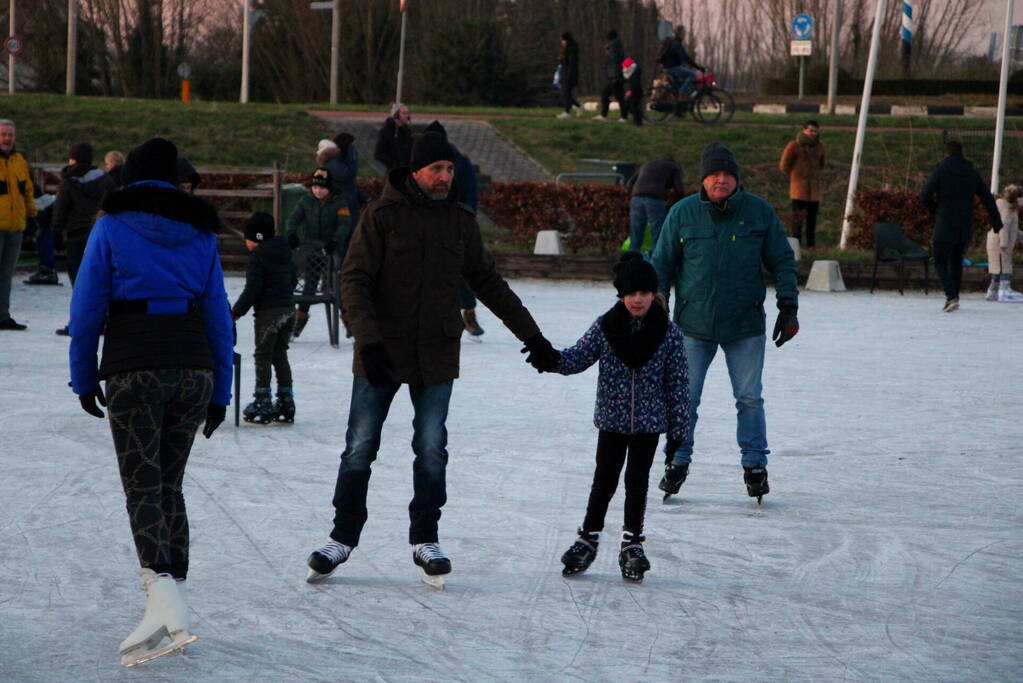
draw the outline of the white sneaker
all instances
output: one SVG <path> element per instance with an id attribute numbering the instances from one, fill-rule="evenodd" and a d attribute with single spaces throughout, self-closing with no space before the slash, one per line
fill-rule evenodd
<path id="1" fill-rule="evenodd" d="M 607 121 L 608 119 L 604 115 L 598 114 L 592 118 L 592 120 L 597 121 Z"/>
<path id="2" fill-rule="evenodd" d="M 954 299 L 947 299 L 943 308 L 943 312 L 953 312 L 959 309 L 959 302 L 958 298 Z"/>
<path id="3" fill-rule="evenodd" d="M 997 301 L 1000 303 L 1023 303 L 1023 295 L 1011 289 L 1008 281 L 1001 281 L 998 288 Z"/>
<path id="4" fill-rule="evenodd" d="M 568 112 L 561 112 L 555 117 L 558 119 L 567 119 L 571 118 L 571 114 Z"/>
<path id="5" fill-rule="evenodd" d="M 625 118 L 618 118 L 617 121 L 619 123 L 628 123 L 629 121 L 629 119 Z"/>
<path id="6" fill-rule="evenodd" d="M 999 287 L 997 283 L 992 281 L 989 285 L 985 296 L 985 300 L 988 301 L 993 302 L 998 300 Z"/>

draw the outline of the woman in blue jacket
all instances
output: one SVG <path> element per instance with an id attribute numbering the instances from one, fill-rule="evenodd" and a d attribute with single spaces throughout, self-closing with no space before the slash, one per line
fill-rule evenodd
<path id="1" fill-rule="evenodd" d="M 213 206 L 176 188 L 177 149 L 170 141 L 155 137 L 129 153 L 124 169 L 124 188 L 105 197 L 102 215 L 91 231 L 71 299 L 70 383 L 86 412 L 100 418 L 105 417 L 97 404 L 107 406 L 130 522 L 147 597 L 146 613 L 138 628 L 120 645 L 122 661 L 127 667 L 178 649 L 196 638 L 189 633 L 183 584 L 188 570 L 189 533 L 182 487 L 184 471 L 196 431 L 205 422 L 203 434 L 208 439 L 224 418 L 230 398 L 233 332 L 215 235 L 219 222 Z M 99 335 L 105 335 L 101 359 L 97 362 Z M 106 380 L 105 397 L 99 381 Z"/>
<path id="2" fill-rule="evenodd" d="M 669 443 L 681 443 L 689 428 L 688 371 L 681 330 L 668 319 L 666 306 L 656 293 L 658 282 L 655 270 L 637 251 L 629 251 L 616 263 L 614 284 L 620 300 L 596 321 L 574 346 L 561 352 L 559 361 L 553 372 L 567 375 L 579 373 L 600 361 L 594 422 L 599 431 L 594 476 L 583 523 L 578 532 L 578 538 L 562 557 L 566 577 L 586 570 L 595 559 L 608 505 L 614 494 L 621 471 L 625 467 L 625 514 L 619 562 L 623 578 L 639 582 L 650 566 L 643 549 L 643 531 L 649 475 L 660 434 L 666 432 Z"/>

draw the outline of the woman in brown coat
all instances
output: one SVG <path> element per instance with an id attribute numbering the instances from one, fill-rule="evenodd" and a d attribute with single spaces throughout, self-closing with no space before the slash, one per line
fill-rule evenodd
<path id="1" fill-rule="evenodd" d="M 819 124 L 814 120 L 807 120 L 795 140 L 788 143 L 784 150 L 779 164 L 781 171 L 789 177 L 792 206 L 791 231 L 804 247 L 813 248 L 815 244 L 816 219 L 819 208 L 821 192 L 821 176 L 825 163 L 825 149 L 819 138 Z M 804 245 L 802 238 L 804 221 L 806 226 L 806 240 Z"/>

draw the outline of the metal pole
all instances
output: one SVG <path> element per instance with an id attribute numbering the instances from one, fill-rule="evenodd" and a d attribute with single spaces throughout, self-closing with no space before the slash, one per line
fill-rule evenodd
<path id="1" fill-rule="evenodd" d="M 249 103 L 250 58 L 251 36 L 251 21 L 250 17 L 251 7 L 251 0 L 243 0 L 243 31 L 241 88 L 239 101 L 242 103 Z"/>
<path id="2" fill-rule="evenodd" d="M 913 23 L 913 7 L 912 0 L 903 0 L 901 27 L 902 51 L 902 61 L 904 76 L 908 78 L 910 74 L 912 47 L 912 37 L 914 28 Z"/>
<path id="3" fill-rule="evenodd" d="M 850 218 L 855 208 L 855 197 L 865 135 L 867 117 L 868 113 L 880 39 L 880 29 L 885 8 L 886 0 L 878 0 L 877 9 L 872 33 L 871 44 L 861 101 L 856 137 L 850 172 L 849 182 L 840 241 L 840 249 L 846 249 L 849 235 L 852 226 Z"/>
<path id="4" fill-rule="evenodd" d="M 831 47 L 829 65 L 829 79 L 828 88 L 827 111 L 829 115 L 835 115 L 836 105 L 837 83 L 837 72 L 840 53 L 839 52 L 839 44 L 840 30 L 842 19 L 842 9 L 843 0 L 835 0 L 835 15 L 832 27 L 831 38 Z"/>
<path id="5" fill-rule="evenodd" d="M 341 0 L 333 0 L 332 17 L 330 76 L 330 104 L 334 105 L 338 104 L 339 53 L 340 45 L 341 1 Z"/>
<path id="6" fill-rule="evenodd" d="M 1013 0 L 1006 0 L 1006 12 L 1004 30 L 1002 37 L 1002 60 L 1000 76 L 999 99 L 998 104 L 990 189 L 994 195 L 999 191 L 999 177 L 1005 121 L 1005 113 L 1010 56 L 1009 43 L 1009 34 L 1011 29 L 1013 10 Z"/>
<path id="7" fill-rule="evenodd" d="M 10 94 L 14 94 L 16 90 L 15 85 L 15 54 L 9 54 L 8 61 L 8 78 L 9 76 L 8 90 Z M 15 35 L 16 31 L 16 0 L 10 0 L 9 11 L 9 36 Z"/>
<path id="8" fill-rule="evenodd" d="M 799 56 L 799 72 L 798 95 L 798 99 L 802 100 L 804 96 L 804 56 Z"/>
<path id="9" fill-rule="evenodd" d="M 77 41 L 77 0 L 68 0 L 68 21 L 67 44 L 66 87 L 66 95 L 75 95 L 76 71 Z"/>
<path id="10" fill-rule="evenodd" d="M 395 102 L 399 104 L 402 100 L 403 69 L 405 46 L 406 24 L 406 12 L 403 10 L 401 14 L 401 29 L 400 40 L 399 63 L 397 78 L 397 85 Z"/>

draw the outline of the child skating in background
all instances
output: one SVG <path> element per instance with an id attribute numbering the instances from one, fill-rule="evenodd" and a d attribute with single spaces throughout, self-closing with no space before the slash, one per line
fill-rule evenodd
<path id="1" fill-rule="evenodd" d="M 614 284 L 620 300 L 597 320 L 574 346 L 561 352 L 560 362 L 553 371 L 565 375 L 580 373 L 600 361 L 594 422 L 599 431 L 594 478 L 583 523 L 578 530 L 578 538 L 562 557 L 565 577 L 585 571 L 595 559 L 608 505 L 617 487 L 620 472 L 625 465 L 625 514 L 619 562 L 623 578 L 640 582 L 650 566 L 643 549 L 643 531 L 649 476 L 660 433 L 667 432 L 669 450 L 683 440 L 689 427 L 688 371 L 681 330 L 669 319 L 663 299 L 657 294 L 658 282 L 654 268 L 638 252 L 630 251 L 614 266 Z"/>
<path id="2" fill-rule="evenodd" d="M 293 294 L 297 281 L 287 237 L 275 236 L 274 218 L 267 213 L 257 212 L 250 217 L 244 227 L 246 247 L 251 251 L 245 287 L 232 309 L 232 317 L 236 320 L 246 314 L 250 307 L 254 309 L 255 350 L 254 354 L 256 374 L 254 401 L 244 409 L 245 422 L 264 424 L 276 421 L 290 423 L 294 421 L 295 409 L 292 374 L 287 355 L 288 345 L 295 322 Z M 271 366 L 277 378 L 277 400 L 271 403 Z"/>

